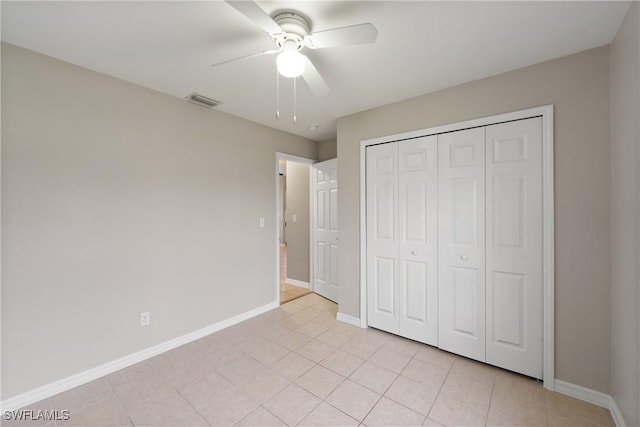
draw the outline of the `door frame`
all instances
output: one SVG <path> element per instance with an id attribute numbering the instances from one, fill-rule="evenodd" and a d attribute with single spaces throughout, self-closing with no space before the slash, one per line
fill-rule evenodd
<path id="1" fill-rule="evenodd" d="M 543 224 L 543 367 L 543 386 L 550 390 L 555 390 L 554 337 L 554 294 L 555 290 L 554 243 L 554 108 L 552 104 L 543 106 L 423 129 L 364 140 L 360 142 L 360 326 L 367 329 L 367 295 L 366 254 L 367 241 L 366 236 L 366 150 L 368 146 L 405 140 L 471 128 L 536 117 L 542 117 L 542 134 Z"/>
<path id="2" fill-rule="evenodd" d="M 312 165 L 318 161 L 312 159 L 280 152 L 275 152 L 275 214 L 274 218 L 276 218 L 275 225 L 275 259 L 276 271 L 275 280 L 276 296 L 275 301 L 280 307 L 280 256 L 279 225 L 277 220 L 278 216 L 280 195 L 279 174 L 279 160 L 291 161 L 307 165 L 309 166 L 309 191 L 310 197 L 309 216 L 310 214 L 309 229 L 310 249 L 309 254 L 310 290 L 313 291 L 313 260 L 314 254 L 313 249 L 313 211 L 311 210 L 313 206 L 311 194 L 312 188 Z"/>

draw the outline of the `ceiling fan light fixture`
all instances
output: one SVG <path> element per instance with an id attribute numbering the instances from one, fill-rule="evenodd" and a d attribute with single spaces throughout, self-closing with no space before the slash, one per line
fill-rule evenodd
<path id="1" fill-rule="evenodd" d="M 279 54 L 276 60 L 278 72 L 283 76 L 289 78 L 293 78 L 298 77 L 304 73 L 305 56 L 296 50 L 286 50 Z"/>

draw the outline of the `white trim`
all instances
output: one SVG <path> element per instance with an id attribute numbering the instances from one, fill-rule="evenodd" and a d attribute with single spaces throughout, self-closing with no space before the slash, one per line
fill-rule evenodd
<path id="1" fill-rule="evenodd" d="M 342 313 L 338 312 L 336 318 L 336 320 L 340 321 L 344 323 L 358 327 L 362 327 L 361 324 L 361 320 L 358 318 Z"/>
<path id="2" fill-rule="evenodd" d="M 626 427 L 627 425 L 622 415 L 620 410 L 617 405 L 613 397 L 610 397 L 610 402 L 609 409 L 616 426 L 621 427 Z"/>
<path id="3" fill-rule="evenodd" d="M 0 411 L 12 411 L 73 388 L 150 358 L 221 330 L 279 307 L 278 300 L 213 324 L 201 329 L 186 334 L 96 367 L 31 390 L 0 402 Z"/>
<path id="4" fill-rule="evenodd" d="M 554 265 L 554 161 L 553 153 L 554 141 L 553 104 L 519 111 L 476 119 L 419 130 L 365 140 L 360 142 L 360 317 L 361 327 L 367 327 L 366 292 L 366 157 L 366 146 L 432 135 L 475 127 L 485 126 L 498 123 L 541 116 L 543 125 L 543 301 L 543 383 L 545 388 L 554 390 L 556 383 L 555 379 L 554 358 L 555 351 L 554 344 L 554 294 L 555 290 Z"/>
<path id="5" fill-rule="evenodd" d="M 311 289 L 311 285 L 310 283 L 294 279 L 286 278 L 286 283 L 292 285 L 303 288 L 307 289 Z"/>
<path id="6" fill-rule="evenodd" d="M 599 406 L 603 407 L 609 410 L 617 427 L 625 427 L 626 424 L 622 415 L 613 397 L 607 394 L 590 389 L 564 381 L 555 379 L 555 391 L 562 394 Z"/>
<path id="7" fill-rule="evenodd" d="M 554 214 L 555 210 L 554 203 L 554 109 L 553 105 L 541 107 L 543 126 L 543 256 L 543 383 L 546 389 L 555 390 L 555 315 L 555 271 Z"/>
<path id="8" fill-rule="evenodd" d="M 275 246 L 275 263 L 276 267 L 275 282 L 276 302 L 280 305 L 280 259 L 279 224 L 277 220 L 278 216 L 278 207 L 280 192 L 279 179 L 279 160 L 291 161 L 309 165 L 313 165 L 317 161 L 311 159 L 280 152 L 276 152 L 275 155 L 275 198 Z M 313 248 L 310 248 L 310 263 L 312 263 L 313 257 Z M 310 265 L 310 275 L 312 275 L 312 265 Z M 310 223 L 310 233 L 312 228 Z M 312 236 L 310 234 L 310 241 Z M 310 204 L 312 203 L 310 199 Z"/>
<path id="9" fill-rule="evenodd" d="M 315 236 L 315 221 L 316 219 L 314 189 L 314 177 L 315 171 L 314 164 L 318 162 L 309 165 L 309 180 L 308 184 L 309 188 L 309 216 L 308 220 L 309 228 L 308 232 L 309 236 L 309 284 L 308 289 L 314 292 L 315 280 L 315 265 L 314 261 L 315 251 L 315 246 L 314 242 Z"/>
<path id="10" fill-rule="evenodd" d="M 410 139 L 439 134 L 476 127 L 481 127 L 499 123 L 523 119 L 540 116 L 553 112 L 553 104 L 539 107 L 491 116 L 460 122 L 396 134 L 369 139 L 361 141 L 361 146 L 365 146 Z"/>
<path id="11" fill-rule="evenodd" d="M 555 382 L 555 391 L 559 393 L 579 399 L 602 407 L 609 408 L 612 397 L 607 394 L 590 389 L 564 381 L 556 379 Z"/>
<path id="12" fill-rule="evenodd" d="M 367 306 L 366 283 L 366 252 L 367 242 L 366 223 L 367 219 L 366 212 L 366 146 L 370 144 L 366 141 L 361 141 L 360 152 L 360 239 L 360 317 L 361 327 L 364 328 L 368 327 L 366 304 Z"/>
<path id="13" fill-rule="evenodd" d="M 312 165 L 317 162 L 316 160 L 304 157 L 289 154 L 280 152 L 276 152 L 276 156 L 277 160 L 282 160 L 295 162 L 310 165 Z"/>
<path id="14" fill-rule="evenodd" d="M 309 239 L 310 251 L 310 258 L 309 260 L 310 264 L 309 271 L 310 289 L 314 291 L 316 281 L 315 260 L 315 250 L 316 228 L 316 195 L 315 197 L 316 189 L 316 170 L 315 164 L 310 166 L 310 176 L 309 183 L 310 187 L 309 191 L 310 207 L 310 219 L 309 223 L 310 227 L 310 235 Z"/>

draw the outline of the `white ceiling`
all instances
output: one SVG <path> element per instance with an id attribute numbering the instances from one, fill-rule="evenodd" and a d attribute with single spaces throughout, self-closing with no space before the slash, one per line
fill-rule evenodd
<path id="1" fill-rule="evenodd" d="M 269 14 L 283 10 L 296 10 L 309 17 L 313 31 L 369 22 L 377 27 L 379 34 L 377 43 L 311 51 L 307 53 L 332 89 L 326 97 L 315 97 L 299 80 L 297 105 L 298 125 L 292 123 L 292 80 L 281 78 L 281 119 L 275 120 L 276 88 L 275 55 L 252 58 L 213 68 L 210 64 L 272 47 L 270 37 L 229 5 L 221 1 L 183 2 L 148 1 L 144 2 L 2 2 L 2 40 L 181 98 L 194 92 L 222 101 L 218 109 L 272 127 L 319 141 L 336 138 L 336 118 L 360 111 L 606 44 L 611 42 L 629 6 L 629 2 L 462 2 L 338 1 L 256 2 Z M 315 133 L 307 128 L 313 123 L 321 127 Z"/>

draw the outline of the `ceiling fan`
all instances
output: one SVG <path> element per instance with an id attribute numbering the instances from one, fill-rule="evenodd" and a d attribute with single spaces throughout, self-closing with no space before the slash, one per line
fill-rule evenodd
<path id="1" fill-rule="evenodd" d="M 327 94 L 329 90 L 328 86 L 316 68 L 306 55 L 299 53 L 305 48 L 318 49 L 357 44 L 374 43 L 377 38 L 377 29 L 371 23 L 366 23 L 312 33 L 307 19 L 298 12 L 290 11 L 278 13 L 271 17 L 253 1 L 242 0 L 238 1 L 227 0 L 226 3 L 231 6 L 269 34 L 275 44 L 274 49 L 265 50 L 214 64 L 214 67 L 234 61 L 262 55 L 266 55 L 278 53 L 276 61 L 279 74 L 285 77 L 293 78 L 301 76 L 314 95 L 321 96 Z"/>

